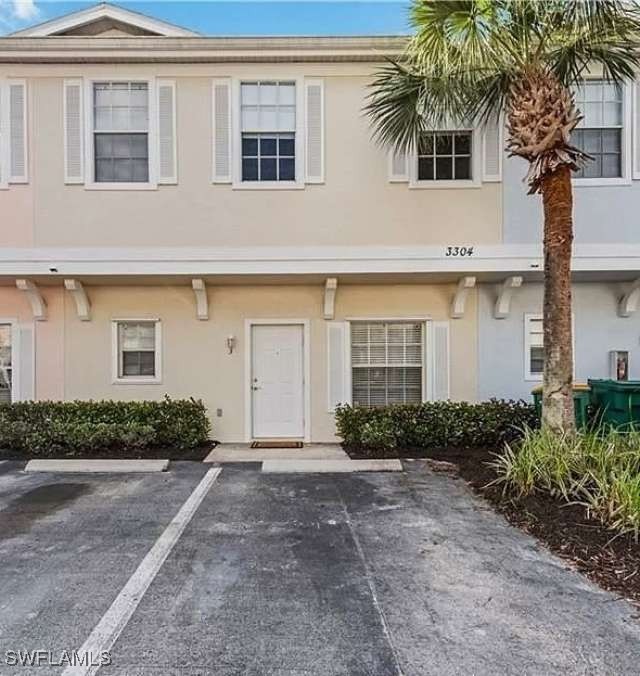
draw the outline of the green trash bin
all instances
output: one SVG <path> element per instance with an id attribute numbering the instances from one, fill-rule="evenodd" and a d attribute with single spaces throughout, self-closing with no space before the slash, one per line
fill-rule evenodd
<path id="1" fill-rule="evenodd" d="M 576 427 L 579 429 L 584 429 L 588 426 L 589 418 L 590 392 L 590 386 L 583 383 L 574 383 L 573 388 L 573 395 Z M 541 418 L 542 410 L 542 384 L 533 389 L 532 393 L 537 414 Z"/>
<path id="2" fill-rule="evenodd" d="M 619 381 L 607 379 L 590 379 L 588 382 L 591 389 L 591 403 L 594 407 L 597 419 L 603 423 L 618 427 L 634 425 L 640 427 L 640 381 Z"/>

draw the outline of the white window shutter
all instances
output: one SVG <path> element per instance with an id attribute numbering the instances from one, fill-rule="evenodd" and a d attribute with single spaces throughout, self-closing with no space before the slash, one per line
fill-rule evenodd
<path id="1" fill-rule="evenodd" d="M 158 80 L 157 85 L 158 135 L 158 148 L 159 168 L 158 183 L 163 184 L 177 184 L 176 117 L 176 87 L 174 81 Z"/>
<path id="2" fill-rule="evenodd" d="M 328 412 L 333 412 L 338 404 L 351 403 L 351 385 L 350 342 L 350 328 L 348 322 L 336 321 L 329 321 L 327 326 L 328 392 Z"/>
<path id="3" fill-rule="evenodd" d="M 83 119 L 83 85 L 82 80 L 64 80 L 64 151 L 65 173 L 65 184 L 80 184 L 84 182 Z"/>
<path id="4" fill-rule="evenodd" d="M 9 81 L 9 168 L 10 172 L 9 183 L 28 183 L 27 135 L 27 87 L 25 81 Z"/>
<path id="5" fill-rule="evenodd" d="M 502 118 L 495 120 L 491 120 L 484 125 L 482 131 L 483 161 L 483 174 L 482 178 L 483 182 L 498 182 L 502 180 Z"/>
<path id="6" fill-rule="evenodd" d="M 389 154 L 389 182 L 409 182 L 409 168 L 408 163 L 409 157 L 407 153 L 399 153 L 392 150 Z"/>
<path id="7" fill-rule="evenodd" d="M 5 187 L 8 180 L 8 151 L 7 128 L 7 116 L 5 112 L 6 102 L 7 97 L 4 82 L 0 77 L 0 187 Z"/>
<path id="8" fill-rule="evenodd" d="M 633 122 L 632 126 L 633 134 L 633 179 L 640 179 L 640 82 L 637 81 L 633 83 L 632 92 L 633 96 L 632 107 L 632 114 Z"/>
<path id="9" fill-rule="evenodd" d="M 448 400 L 450 397 L 450 352 L 449 321 L 434 321 L 432 329 L 431 336 L 433 343 L 431 350 L 432 359 L 430 365 L 432 373 L 432 398 L 435 400 Z"/>
<path id="10" fill-rule="evenodd" d="M 213 145 L 213 183 L 230 183 L 232 179 L 232 154 L 231 83 L 230 79 L 213 79 L 212 90 Z"/>
<path id="11" fill-rule="evenodd" d="M 34 400 L 35 396 L 35 389 L 34 336 L 34 324 L 22 324 L 17 327 L 18 335 L 17 347 L 18 345 L 15 374 L 17 377 L 17 400 L 24 401 Z"/>
<path id="12" fill-rule="evenodd" d="M 320 79 L 306 79 L 305 84 L 305 160 L 306 164 L 305 183 L 324 183 L 324 175 L 324 82 Z"/>

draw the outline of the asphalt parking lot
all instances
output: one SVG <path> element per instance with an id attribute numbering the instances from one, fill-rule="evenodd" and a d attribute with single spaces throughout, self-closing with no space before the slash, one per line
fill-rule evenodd
<path id="1" fill-rule="evenodd" d="M 637 674 L 640 661 L 640 622 L 637 609 L 589 583 L 473 497 L 461 480 L 430 472 L 419 462 L 407 464 L 407 472 L 394 474 L 306 475 L 261 474 L 258 466 L 226 466 L 202 488 L 209 466 L 187 462 L 172 464 L 170 472 L 151 475 L 80 475 L 24 474 L 17 462 L 0 465 L 0 674 L 62 674 L 66 667 L 51 661 L 105 635 L 113 638 L 108 665 L 71 672 L 113 675 L 277 675 L 550 674 Z M 17 652 L 41 651 L 48 656 L 40 666 L 12 666 Z M 170 548 L 147 565 L 150 557 L 169 542 Z M 176 526 L 187 502 L 194 510 Z"/>

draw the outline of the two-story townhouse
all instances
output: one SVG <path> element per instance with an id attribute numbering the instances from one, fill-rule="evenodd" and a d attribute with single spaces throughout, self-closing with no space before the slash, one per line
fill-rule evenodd
<path id="1" fill-rule="evenodd" d="M 519 184 L 524 167 L 503 157 L 500 127 L 437 129 L 411 157 L 394 155 L 372 143 L 370 126 L 362 111 L 371 77 L 385 58 L 400 55 L 406 39 L 393 37 L 325 38 L 211 38 L 110 5 L 99 5 L 0 39 L 0 388 L 4 399 L 48 399 L 202 397 L 212 414 L 216 437 L 229 442 L 273 437 L 325 442 L 334 438 L 333 408 L 342 401 L 371 405 L 432 399 L 526 396 L 540 375 L 541 254 L 538 206 Z M 637 108 L 631 91 L 598 87 L 600 112 L 584 120 L 584 144 L 600 143 L 599 176 L 579 178 L 575 267 L 577 377 L 607 375 L 609 350 L 629 350 L 632 376 L 640 376 L 640 333 L 635 312 L 640 294 L 640 246 L 635 244 L 633 199 L 640 189 L 640 152 L 633 127 Z"/>

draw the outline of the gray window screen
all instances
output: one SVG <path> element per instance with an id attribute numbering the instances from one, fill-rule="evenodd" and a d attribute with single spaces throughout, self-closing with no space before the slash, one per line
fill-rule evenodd
<path id="1" fill-rule="evenodd" d="M 468 131 L 455 132 L 451 131 L 443 131 L 441 132 L 430 132 L 423 135 L 418 147 L 418 180 L 424 181 L 431 180 L 472 180 L 472 133 Z"/>
<path id="2" fill-rule="evenodd" d="M 294 82 L 248 82 L 241 85 L 242 164 L 242 181 L 295 181 L 296 86 Z"/>
<path id="3" fill-rule="evenodd" d="M 580 178 L 614 178 L 622 176 L 622 153 L 623 101 L 622 88 L 618 85 L 600 80 L 586 80 L 576 93 L 576 104 L 584 117 L 572 135 L 572 143 L 593 157 L 593 161 L 588 161 L 584 167 L 573 175 Z"/>
<path id="4" fill-rule="evenodd" d="M 382 406 L 390 404 L 420 403 L 422 399 L 424 340 L 423 324 L 410 322 L 352 322 L 351 327 L 352 392 L 353 405 L 370 406 Z"/>
<path id="5" fill-rule="evenodd" d="M 118 327 L 118 339 L 119 371 L 118 376 L 122 378 L 133 377 L 154 377 L 156 373 L 155 363 L 156 351 L 156 324 L 153 320 L 145 322 L 119 322 Z"/>
<path id="6" fill-rule="evenodd" d="M 149 120 L 148 84 L 143 82 L 101 82 L 94 84 L 94 173 L 96 182 L 111 182 L 144 183 L 149 181 L 149 144 L 148 140 Z"/>

